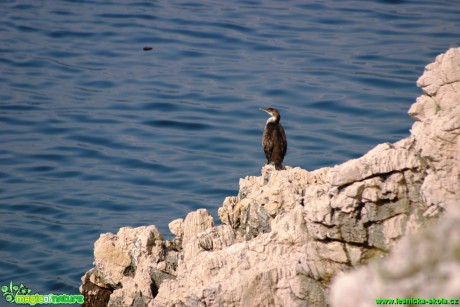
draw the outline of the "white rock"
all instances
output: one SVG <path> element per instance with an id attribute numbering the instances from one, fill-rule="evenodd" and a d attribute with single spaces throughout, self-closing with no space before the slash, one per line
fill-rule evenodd
<path id="1" fill-rule="evenodd" d="M 261 177 L 249 176 L 241 180 L 238 196 L 227 197 L 218 212 L 222 225 L 216 226 L 207 210 L 200 209 L 170 223 L 170 230 L 177 237 L 172 241 L 164 240 L 155 227 L 121 228 L 117 235 L 104 233 L 95 244 L 95 267 L 85 274 L 81 288 L 87 301 L 100 306 L 134 306 L 324 306 L 330 303 L 334 306 L 375 306 L 375 298 L 439 297 L 458 298 L 460 285 L 460 69 L 460 49 L 456 48 L 437 57 L 435 63 L 429 65 L 417 82 L 425 94 L 418 98 L 409 111 L 415 121 L 410 136 L 393 144 L 380 144 L 363 156 L 336 166 L 310 172 L 297 167 L 277 172 L 272 165 L 263 167 Z M 331 289 L 328 284 L 336 276 Z"/>

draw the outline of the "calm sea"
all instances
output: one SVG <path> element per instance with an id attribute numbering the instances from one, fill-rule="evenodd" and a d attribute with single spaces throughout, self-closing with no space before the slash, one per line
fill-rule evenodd
<path id="1" fill-rule="evenodd" d="M 460 6 L 456 0 L 360 1 L 313 0 L 299 1 L 120 1 L 1 0 L 0 8 L 0 284 L 21 283 L 39 293 L 78 293 L 80 278 L 93 264 L 93 243 L 101 233 L 117 231 L 119 227 L 155 224 L 169 238 L 168 223 L 198 208 L 207 208 L 215 215 L 225 196 L 237 195 L 239 178 L 259 174 L 265 160 L 261 147 L 261 135 L 267 116 L 257 108 L 275 106 L 281 113 L 289 144 L 285 164 L 311 170 L 340 163 L 362 155 L 379 143 L 396 141 L 407 136 L 412 122 L 406 111 L 421 92 L 414 83 L 436 55 L 460 44 Z"/>

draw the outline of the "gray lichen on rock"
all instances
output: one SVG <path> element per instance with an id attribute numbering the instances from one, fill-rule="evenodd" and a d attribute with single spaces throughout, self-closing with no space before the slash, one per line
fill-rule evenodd
<path id="1" fill-rule="evenodd" d="M 296 167 L 277 172 L 272 166 L 265 166 L 260 177 L 251 176 L 240 180 L 240 190 L 237 196 L 227 197 L 218 212 L 222 225 L 216 226 L 207 209 L 200 209 L 170 223 L 169 227 L 175 237 L 172 241 L 164 240 L 155 226 L 122 229 L 116 234 L 103 234 L 95 244 L 95 268 L 88 271 L 82 279 L 81 291 L 85 294 L 86 306 L 212 306 L 356 306 L 374 305 L 376 298 L 388 296 L 435 295 L 438 290 L 445 296 L 458 297 L 460 265 L 460 171 L 460 49 L 451 49 L 429 64 L 417 83 L 425 93 L 410 107 L 409 113 L 415 121 L 409 137 L 393 144 L 380 144 L 360 158 L 333 167 L 310 171 Z"/>

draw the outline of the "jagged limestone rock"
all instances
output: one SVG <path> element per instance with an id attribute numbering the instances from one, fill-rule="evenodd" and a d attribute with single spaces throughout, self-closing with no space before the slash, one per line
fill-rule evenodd
<path id="1" fill-rule="evenodd" d="M 175 278 L 178 254 L 162 236 L 154 225 L 134 228 L 128 227 L 122 227 L 116 235 L 110 233 L 102 234 L 96 242 L 94 251 L 95 259 L 95 268 L 87 272 L 82 279 L 83 284 L 80 290 L 85 296 L 85 302 L 98 302 L 96 303 L 85 303 L 85 306 L 106 306 L 101 304 L 109 294 L 108 306 L 133 306 L 134 303 L 139 304 L 143 302 L 147 305 L 157 294 L 159 285 L 166 279 L 171 279 Z"/>
<path id="2" fill-rule="evenodd" d="M 297 167 L 277 172 L 271 165 L 263 167 L 261 176 L 241 178 L 239 195 L 226 198 L 218 213 L 222 225 L 216 226 L 210 214 L 204 209 L 189 213 L 186 218 L 173 221 L 169 226 L 175 237 L 172 241 L 163 240 L 156 228 L 122 228 L 117 235 L 105 234 L 95 243 L 95 267 L 84 275 L 82 289 L 89 307 L 92 302 L 108 302 L 109 306 L 322 306 L 332 303 L 337 306 L 374 305 L 370 299 L 391 294 L 406 295 L 410 293 L 433 295 L 441 288 L 446 296 L 458 297 L 459 274 L 458 219 L 460 208 L 460 49 L 451 49 L 428 66 L 418 83 L 424 93 L 408 111 L 415 121 L 409 137 L 393 144 L 386 143 L 378 145 L 362 157 L 331 168 L 324 168 L 310 172 Z M 330 282 L 342 271 L 350 271 L 335 281 L 330 299 Z M 448 246 L 434 250 L 436 241 Z M 363 266 L 354 274 L 351 268 Z"/>
<path id="3" fill-rule="evenodd" d="M 398 242 L 387 258 L 338 277 L 333 283 L 331 301 L 333 306 L 370 306 L 376 304 L 376 299 L 443 298 L 449 300 L 444 304 L 450 304 L 450 299 L 458 300 L 460 292 L 460 146 L 460 48 L 450 50 L 436 58 L 436 62 L 429 65 L 417 83 L 423 90 L 425 94 L 417 99 L 408 112 L 416 121 L 413 126 L 414 151 L 420 158 L 425 170 L 425 175 L 411 174 L 418 177 L 419 186 L 408 186 L 410 203 L 420 202 L 422 211 L 417 222 L 409 218 L 406 225 L 411 225 L 407 236 Z M 397 237 L 403 234 L 405 215 L 396 215 L 394 224 L 390 225 L 381 233 Z M 420 219 L 438 215 L 438 219 L 433 220 L 420 230 Z M 375 243 L 386 243 L 384 238 L 374 238 Z"/>

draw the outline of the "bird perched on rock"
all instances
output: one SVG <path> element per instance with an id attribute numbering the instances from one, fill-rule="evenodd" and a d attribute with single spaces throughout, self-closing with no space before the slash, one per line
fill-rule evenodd
<path id="1" fill-rule="evenodd" d="M 271 115 L 271 117 L 267 120 L 265 128 L 263 134 L 262 143 L 266 158 L 267 158 L 267 164 L 274 163 L 276 170 L 282 170 L 282 163 L 286 153 L 287 149 L 287 141 L 285 132 L 280 122 L 280 116 L 279 111 L 273 108 L 263 109 L 261 108 L 259 109 Z"/>

